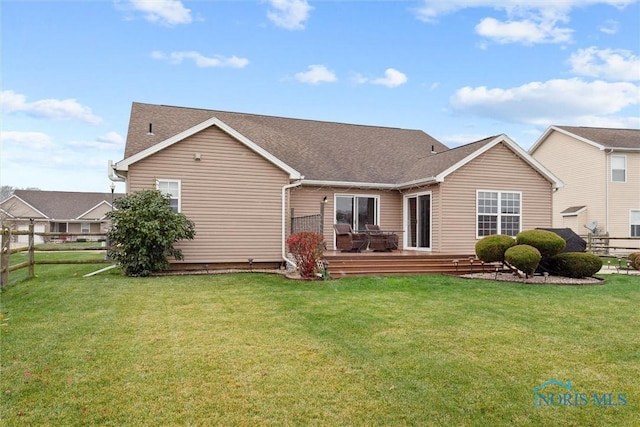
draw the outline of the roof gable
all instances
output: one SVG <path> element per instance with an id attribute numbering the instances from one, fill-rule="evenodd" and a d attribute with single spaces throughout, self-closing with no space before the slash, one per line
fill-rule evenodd
<path id="1" fill-rule="evenodd" d="M 558 132 L 597 148 L 600 150 L 633 151 L 640 151 L 640 129 L 629 129 L 607 128 L 567 126 L 550 126 L 536 142 L 532 146 L 529 151 L 531 153 L 535 152 L 541 144 L 543 144 L 553 132 Z"/>
<path id="2" fill-rule="evenodd" d="M 115 164 L 115 170 L 125 172 L 133 164 L 211 126 L 216 126 L 266 159 L 289 173 L 291 179 L 303 179 L 308 184 L 370 187 L 375 188 L 399 188 L 431 182 L 441 182 L 448 175 L 499 143 L 503 143 L 557 187 L 562 186 L 562 182 L 505 135 L 499 135 L 471 143 L 451 150 L 424 132 L 417 130 L 318 121 L 147 104 L 133 103 L 125 151 L 125 158 Z"/>

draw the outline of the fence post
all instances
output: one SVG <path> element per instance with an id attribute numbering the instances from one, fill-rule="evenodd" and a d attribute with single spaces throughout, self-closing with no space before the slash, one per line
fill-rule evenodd
<path id="1" fill-rule="evenodd" d="M 35 244 L 34 233 L 34 220 L 30 219 L 29 227 L 28 246 L 29 244 L 28 259 L 28 278 L 31 279 L 35 277 L 35 273 L 34 269 L 35 259 L 34 255 L 35 247 L 34 249 Z"/>
<path id="2" fill-rule="evenodd" d="M 9 228 L 2 227 L 2 234 L 0 250 L 0 287 L 3 287 L 8 284 L 9 266 L 10 244 L 11 237 Z"/>

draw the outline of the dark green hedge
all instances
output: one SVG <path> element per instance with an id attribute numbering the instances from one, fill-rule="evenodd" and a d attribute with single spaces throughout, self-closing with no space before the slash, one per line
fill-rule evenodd
<path id="1" fill-rule="evenodd" d="M 534 229 L 532 230 L 526 230 L 519 233 L 516 237 L 516 244 L 523 244 L 532 246 L 539 250 L 540 253 L 543 258 L 551 257 L 560 253 L 566 247 L 566 241 L 557 234 L 550 231 Z"/>
<path id="2" fill-rule="evenodd" d="M 568 252 L 554 256 L 549 259 L 549 265 L 553 274 L 566 277 L 577 278 L 590 277 L 597 273 L 602 268 L 602 260 L 596 255 L 590 253 Z"/>
<path id="3" fill-rule="evenodd" d="M 505 251 L 509 248 L 515 245 L 515 239 L 506 235 L 491 235 L 483 238 L 476 243 L 475 250 L 477 258 L 485 262 L 503 262 L 504 260 Z"/>
<path id="4" fill-rule="evenodd" d="M 528 276 L 534 273 L 542 257 L 539 250 L 532 246 L 523 244 L 514 246 L 506 250 L 505 255 L 505 260 L 511 265 L 524 273 Z"/>

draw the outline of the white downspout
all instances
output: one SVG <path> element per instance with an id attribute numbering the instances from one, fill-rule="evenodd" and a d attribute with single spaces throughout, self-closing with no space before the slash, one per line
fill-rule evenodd
<path id="1" fill-rule="evenodd" d="M 117 174 L 112 160 L 108 160 L 108 176 L 111 181 L 118 182 L 125 182 L 126 180 L 125 178 Z"/>
<path id="2" fill-rule="evenodd" d="M 299 180 L 293 183 L 286 185 L 282 187 L 281 200 L 281 210 L 282 208 L 281 217 L 281 254 L 282 258 L 287 264 L 291 265 L 294 269 L 297 268 L 296 264 L 287 257 L 286 248 L 286 191 L 290 189 L 298 186 L 302 184 L 302 179 L 304 179 L 303 175 Z"/>

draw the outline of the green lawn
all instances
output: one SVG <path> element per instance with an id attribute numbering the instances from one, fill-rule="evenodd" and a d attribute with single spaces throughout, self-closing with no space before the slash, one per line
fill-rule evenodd
<path id="1" fill-rule="evenodd" d="M 463 426 L 537 425 L 638 425 L 640 408 L 640 281 L 636 276 L 610 276 L 604 286 L 535 286 L 434 276 L 345 279 L 321 282 L 293 281 L 275 275 L 241 274 L 130 279 L 112 271 L 85 279 L 81 275 L 104 266 L 36 266 L 37 279 L 10 284 L 1 294 L 1 422 L 7 426 L 62 425 L 246 425 Z M 571 383 L 570 400 L 581 405 L 534 405 L 534 388 L 552 379 Z M 611 402 L 624 405 L 598 405 L 591 395 L 612 395 Z M 565 393 L 566 389 L 553 385 L 544 389 L 548 393 Z"/>

